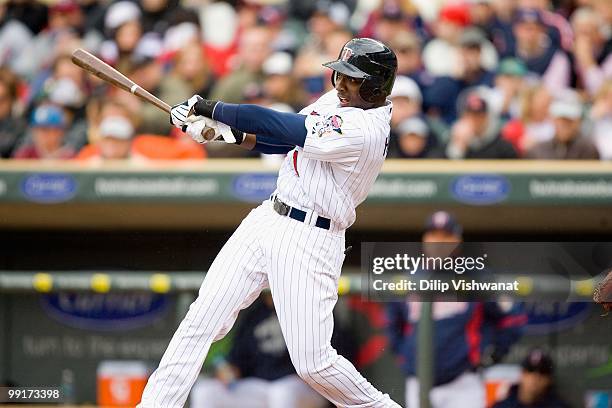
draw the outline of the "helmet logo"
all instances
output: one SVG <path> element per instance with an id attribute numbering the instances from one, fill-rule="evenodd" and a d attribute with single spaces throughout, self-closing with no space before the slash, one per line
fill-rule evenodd
<path id="1" fill-rule="evenodd" d="M 342 51 L 340 59 L 342 61 L 348 61 L 351 56 L 353 55 L 353 51 L 349 48 L 345 47 Z"/>

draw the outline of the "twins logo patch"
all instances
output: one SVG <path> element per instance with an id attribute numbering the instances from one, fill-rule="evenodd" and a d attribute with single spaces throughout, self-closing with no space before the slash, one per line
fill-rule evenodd
<path id="1" fill-rule="evenodd" d="M 348 48 L 344 48 L 342 51 L 340 60 L 341 59 L 343 61 L 348 61 L 353 54 L 352 50 Z"/>
<path id="2" fill-rule="evenodd" d="M 338 115 L 335 115 L 324 118 L 326 119 L 320 121 L 316 123 L 312 130 L 312 133 L 315 134 L 315 133 L 320 137 L 327 133 L 332 132 L 337 132 L 338 134 L 342 134 L 341 127 L 343 123 L 343 119 Z"/>

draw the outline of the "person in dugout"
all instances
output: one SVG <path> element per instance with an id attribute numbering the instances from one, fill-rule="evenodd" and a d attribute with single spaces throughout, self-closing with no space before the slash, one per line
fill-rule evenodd
<path id="1" fill-rule="evenodd" d="M 468 302 L 434 301 L 432 309 L 434 324 L 433 352 L 434 360 L 434 370 L 433 387 L 430 393 L 431 408 L 484 408 L 486 403 L 484 382 L 479 372 L 482 367 L 499 362 L 508 352 L 510 348 L 520 337 L 527 318 L 520 305 L 510 301 L 502 302 Z M 406 406 L 410 408 L 419 407 L 419 381 L 416 375 L 418 346 L 417 342 L 422 303 L 406 299 L 405 301 L 388 303 L 388 330 L 390 342 L 393 351 L 397 356 L 406 377 Z M 428 218 L 422 239 L 423 243 L 461 243 L 463 239 L 461 226 L 452 215 L 444 211 L 437 211 Z M 435 275 L 442 271 L 428 271 Z"/>

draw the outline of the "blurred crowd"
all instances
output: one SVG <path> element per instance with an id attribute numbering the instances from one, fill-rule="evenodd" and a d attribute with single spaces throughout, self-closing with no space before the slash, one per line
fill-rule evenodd
<path id="1" fill-rule="evenodd" d="M 394 103 L 389 157 L 402 158 L 494 159 L 515 158 L 546 159 L 612 159 L 612 0 L 242 0 L 228 1 L 196 0 L 45 0 L 10 0 L 0 3 L 0 154 L 2 158 L 38 159 L 47 158 L 97 162 L 109 159 L 200 159 L 208 157 L 244 157 L 253 153 L 222 144 L 199 145 L 171 126 L 167 114 L 129 94 L 109 86 L 72 64 L 70 55 L 78 46 L 90 51 L 172 106 L 195 94 L 232 103 L 254 103 L 280 110 L 297 112 L 331 88 L 330 72 L 320 64 L 336 59 L 344 43 L 354 36 L 373 37 L 386 43 L 397 53 L 399 70 L 391 98 Z"/>

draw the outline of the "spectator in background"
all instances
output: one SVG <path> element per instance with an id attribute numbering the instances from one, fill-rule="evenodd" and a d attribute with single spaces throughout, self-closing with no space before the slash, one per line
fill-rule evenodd
<path id="1" fill-rule="evenodd" d="M 608 160 L 612 160 L 612 80 L 608 80 L 602 87 L 595 100 L 589 116 L 593 124 L 593 137 L 601 159 Z"/>
<path id="2" fill-rule="evenodd" d="M 127 118 L 120 116 L 107 116 L 99 125 L 98 130 L 99 140 L 94 144 L 85 146 L 78 154 L 76 158 L 79 160 L 87 160 L 91 162 L 101 162 L 105 160 L 129 159 L 132 153 L 132 142 L 134 135 L 134 128 Z"/>
<path id="3" fill-rule="evenodd" d="M 309 35 L 304 46 L 307 48 L 314 48 L 315 50 L 322 51 L 322 47 L 326 37 L 337 30 L 345 29 L 348 25 L 352 10 L 347 2 L 340 0 L 317 0 L 313 2 L 314 6 L 311 10 L 311 14 L 306 22 L 307 31 Z"/>
<path id="4" fill-rule="evenodd" d="M 569 406 L 558 397 L 554 389 L 553 368 L 553 362 L 551 357 L 541 349 L 533 349 L 528 354 L 522 364 L 522 370 L 519 383 L 513 386 L 509 389 L 508 394 L 502 401 L 496 403 L 492 408 L 568 408 Z"/>
<path id="5" fill-rule="evenodd" d="M 573 13 L 571 22 L 575 35 L 573 54 L 575 63 L 574 68 L 579 84 L 592 96 L 596 95 L 606 79 L 612 79 L 612 28 L 608 26 L 602 16 L 598 14 L 595 10 L 588 8 L 579 8 Z"/>
<path id="6" fill-rule="evenodd" d="M 293 60 L 291 54 L 284 52 L 276 52 L 266 59 L 262 67 L 265 78 L 262 85 L 264 94 L 273 102 L 282 103 L 290 106 L 294 112 L 300 110 L 305 104 L 305 99 L 302 92 L 292 75 L 293 69 Z"/>
<path id="7" fill-rule="evenodd" d="M 233 72 L 219 81 L 213 89 L 211 98 L 215 100 L 221 100 L 231 103 L 241 103 L 243 90 L 249 83 L 259 83 L 263 80 L 262 67 L 264 62 L 270 54 L 270 44 L 272 40 L 270 34 L 266 28 L 261 26 L 258 26 L 248 29 L 241 35 L 236 68 Z"/>
<path id="8" fill-rule="evenodd" d="M 469 6 L 464 3 L 449 3 L 441 9 L 438 20 L 434 26 L 435 37 L 426 44 L 423 50 L 423 59 L 425 67 L 432 75 L 458 77 L 463 73 L 456 68 L 461 67 L 461 40 L 466 29 L 470 28 L 472 33 L 477 29 L 470 26 Z M 487 70 L 493 70 L 497 64 L 497 52 L 493 45 L 482 35 L 478 40 L 480 51 L 480 65 Z"/>
<path id="9" fill-rule="evenodd" d="M 571 71 L 570 62 L 566 54 L 553 43 L 547 31 L 547 27 L 543 21 L 540 11 L 533 9 L 520 9 L 516 16 L 513 30 L 516 40 L 516 45 L 513 56 L 522 60 L 526 65 L 530 73 L 538 77 L 551 91 L 568 87 L 570 83 L 570 77 Z"/>
<path id="10" fill-rule="evenodd" d="M 521 144 L 523 150 L 528 150 L 536 144 L 551 140 L 554 134 L 554 125 L 550 119 L 549 112 L 552 99 L 551 93 L 543 84 L 537 84 L 527 88 L 523 93 L 521 97 L 520 121 L 524 129 Z"/>
<path id="11" fill-rule="evenodd" d="M 140 122 L 140 117 L 138 112 L 132 110 L 130 106 L 126 104 L 123 98 L 104 97 L 92 99 L 87 106 L 88 140 L 88 145 L 95 145 L 100 139 L 99 130 L 99 126 L 106 117 L 119 117 L 128 118 L 134 127 Z"/>
<path id="12" fill-rule="evenodd" d="M 439 157 L 438 152 L 434 150 L 436 146 L 436 141 L 434 136 L 430 134 L 427 123 L 419 117 L 412 117 L 402 121 L 392 132 L 388 155 L 389 158 L 430 158 Z"/>
<path id="13" fill-rule="evenodd" d="M 269 5 L 261 8 L 257 14 L 257 18 L 256 22 L 261 25 L 265 25 L 270 30 L 271 36 L 274 40 L 271 46 L 272 50 L 290 52 L 295 50 L 298 46 L 299 34 L 298 34 L 294 24 L 287 24 L 287 9 L 281 5 Z"/>
<path id="14" fill-rule="evenodd" d="M 15 64 L 21 52 L 29 46 L 33 38 L 33 35 L 26 25 L 17 19 L 13 18 L 8 15 L 8 2 L 2 2 L 0 5 L 0 66 L 9 67 L 14 71 L 16 67 Z"/>
<path id="15" fill-rule="evenodd" d="M 512 0 L 492 0 L 491 5 L 494 11 L 494 16 L 486 29 L 488 35 L 495 47 L 500 58 L 506 58 L 512 55 L 515 44 L 515 41 L 512 28 L 516 11 L 516 1 Z"/>
<path id="16" fill-rule="evenodd" d="M 86 96 L 81 89 L 79 89 L 75 82 L 68 78 L 62 78 L 52 83 L 49 90 L 48 101 L 62 109 L 65 117 L 67 134 L 64 141 L 76 151 L 82 147 L 86 142 L 86 137 L 87 125 L 84 116 L 84 105 L 86 100 Z"/>
<path id="17" fill-rule="evenodd" d="M 493 7 L 494 0 L 471 0 L 468 2 L 470 5 L 470 19 L 472 24 L 476 27 L 485 32 L 492 32 L 494 28 L 496 15 L 494 5 Z"/>
<path id="18" fill-rule="evenodd" d="M 184 21 L 197 22 L 198 18 L 196 13 L 185 9 L 181 6 L 179 0 L 139 0 L 140 7 L 142 12 L 142 27 L 144 33 L 152 32 L 162 36 L 170 26 Z"/>
<path id="19" fill-rule="evenodd" d="M 99 51 L 102 59 L 116 68 L 121 72 L 126 72 L 130 65 L 131 56 L 143 34 L 142 19 L 142 13 L 139 7 L 134 3 L 126 0 L 112 3 L 107 10 L 105 17 L 105 29 L 110 39 L 102 43 Z"/>
<path id="20" fill-rule="evenodd" d="M 59 107 L 64 111 L 66 131 L 65 143 L 77 152 L 86 142 L 87 124 L 85 120 L 85 105 L 88 95 L 88 83 L 84 71 L 72 63 L 70 54 L 62 54 L 55 59 L 50 74 L 44 73 L 40 76 L 38 90 L 36 84 L 32 90 L 34 98 L 33 103 L 49 102 Z"/>
<path id="21" fill-rule="evenodd" d="M 410 1 L 394 0 L 382 0 L 377 8 L 368 16 L 368 20 L 359 34 L 360 37 L 367 37 L 374 38 L 388 44 L 401 32 L 411 28 L 417 30 L 423 30 L 423 23 L 419 16 L 415 14 L 415 10 Z"/>
<path id="22" fill-rule="evenodd" d="M 494 73 L 484 67 L 483 58 L 483 47 L 487 46 L 488 41 L 480 29 L 476 28 L 468 28 L 462 34 L 459 40 L 460 51 L 457 69 L 455 73 L 455 78 L 461 82 L 462 88 L 482 85 L 492 87 L 494 79 Z"/>
<path id="23" fill-rule="evenodd" d="M 551 0 L 518 0 L 517 4 L 519 9 L 530 9 L 537 10 L 541 17 L 542 21 L 547 28 L 549 37 L 555 46 L 562 48 L 565 52 L 570 52 L 572 48 L 573 38 L 573 34 L 572 29 L 566 18 L 557 12 L 550 10 L 551 6 Z"/>
<path id="24" fill-rule="evenodd" d="M 59 53 L 70 51 L 78 46 L 80 39 L 79 37 L 83 22 L 83 14 L 76 0 L 60 0 L 53 4 L 49 9 L 49 19 L 47 27 L 41 32 L 35 36 L 30 44 L 22 50 L 14 64 L 15 69 L 19 74 L 29 78 L 34 78 L 41 69 L 49 68 Z"/>
<path id="25" fill-rule="evenodd" d="M 425 45 L 422 54 L 423 62 L 426 70 L 435 76 L 453 76 L 456 57 L 456 48 L 457 42 L 466 27 L 470 24 L 469 11 L 467 5 L 460 3 L 446 4 L 441 10 L 437 20 L 433 25 L 433 30 L 436 36 Z"/>
<path id="26" fill-rule="evenodd" d="M 450 139 L 445 149 L 447 157 L 453 159 L 508 159 L 517 158 L 517 153 L 511 143 L 501 137 L 501 124 L 498 118 L 490 112 L 487 101 L 474 89 L 465 95 L 462 102 L 462 113 L 458 121 L 450 129 Z"/>
<path id="27" fill-rule="evenodd" d="M 415 33 L 408 31 L 401 31 L 389 42 L 389 46 L 393 49 L 397 57 L 398 63 L 397 75 L 407 76 L 414 80 L 418 84 L 421 91 L 432 84 L 434 77 L 424 69 L 421 58 L 421 41 Z"/>
<path id="28" fill-rule="evenodd" d="M 418 116 L 422 114 L 422 95 L 416 82 L 409 77 L 401 76 L 397 76 L 391 93 L 389 97 L 393 103 L 393 109 L 391 119 L 391 125 L 392 129 L 398 126 L 402 122 L 407 119 Z"/>
<path id="29" fill-rule="evenodd" d="M 68 159 L 74 156 L 74 150 L 70 147 L 64 145 L 64 138 L 66 130 L 66 121 L 65 116 L 62 110 L 55 106 L 46 104 L 38 107 L 34 110 L 30 124 L 32 133 L 31 142 L 21 147 L 14 153 L 13 157 L 19 159 Z"/>
<path id="30" fill-rule="evenodd" d="M 130 59 L 129 64 L 128 76 L 136 83 L 155 95 L 160 95 L 160 87 L 164 73 L 163 68 L 158 60 L 162 47 L 161 37 L 155 33 L 151 32 L 145 34 L 139 42 Z M 142 120 L 137 127 L 137 133 L 146 133 L 162 135 L 169 135 L 173 127 L 169 123 L 167 114 L 151 104 L 139 101 L 140 107 L 140 112 Z"/>
<path id="31" fill-rule="evenodd" d="M 508 352 L 510 348 L 521 336 L 523 327 L 527 319 L 519 306 L 510 302 L 466 302 L 434 301 L 432 305 L 434 325 L 434 337 L 432 341 L 434 358 L 433 377 L 434 386 L 430 393 L 430 401 L 432 408 L 485 408 L 485 388 L 482 379 L 477 371 L 483 364 L 485 358 L 493 363 L 499 362 Z M 406 407 L 419 407 L 419 381 L 416 376 L 417 356 L 417 343 L 421 313 L 421 302 L 408 300 L 389 304 L 389 338 L 392 349 L 401 360 L 403 370 L 406 376 Z M 463 239 L 462 227 L 451 214 L 439 210 L 428 218 L 422 238 L 424 245 L 424 251 L 447 252 L 446 247 L 461 243 Z M 427 271 L 416 271 L 417 278 L 421 274 L 428 274 L 442 278 L 446 272 L 433 270 Z"/>
<path id="32" fill-rule="evenodd" d="M 2 2 L 6 4 L 6 15 L 7 19 L 13 19 L 21 22 L 35 35 L 39 34 L 48 24 L 48 17 L 49 11 L 47 6 L 43 3 L 33 0 L 11 0 L 11 1 Z"/>
<path id="33" fill-rule="evenodd" d="M 245 313 L 236 326 L 232 345 L 226 360 L 216 360 L 216 379 L 200 379 L 194 386 L 191 397 L 191 407 L 198 408 L 314 408 L 327 406 L 327 401 L 305 383 L 296 375 L 289 356 L 270 294 L 265 292 Z"/>
<path id="34" fill-rule="evenodd" d="M 103 36 L 104 28 L 104 16 L 107 8 L 105 3 L 101 0 L 78 0 L 79 4 L 84 15 L 83 27 L 86 37 L 90 36 L 99 38 Z"/>
<path id="35" fill-rule="evenodd" d="M 60 101 L 59 104 L 74 107 L 78 116 L 82 118 L 82 112 L 77 111 L 84 106 L 88 93 L 89 84 L 86 78 L 86 72 L 71 62 L 71 54 L 66 53 L 57 55 L 50 63 L 50 65 L 37 73 L 35 77 L 30 81 L 27 104 L 34 105 L 48 99 L 52 96 Z"/>
<path id="36" fill-rule="evenodd" d="M 177 51 L 172 60 L 172 68 L 169 74 L 164 76 L 160 84 L 160 96 L 162 100 L 166 100 L 171 104 L 178 103 L 194 94 L 198 94 L 204 98 L 208 97 L 216 79 L 210 68 L 206 55 L 200 43 L 196 40 L 192 40 L 184 45 Z"/>
<path id="37" fill-rule="evenodd" d="M 302 84 L 308 97 L 308 102 L 313 102 L 325 92 L 331 89 L 331 83 L 329 79 L 331 75 L 331 71 L 323 68 L 322 64 L 330 60 L 338 59 L 338 50 L 342 48 L 352 37 L 352 33 L 344 29 L 336 29 L 327 35 L 319 46 L 315 47 L 311 45 L 307 45 L 299 50 L 294 63 L 294 75 Z"/>
<path id="38" fill-rule="evenodd" d="M 521 60 L 513 58 L 508 58 L 501 61 L 495 79 L 495 87 L 492 96 L 492 109 L 500 115 L 505 120 L 519 117 L 520 112 L 520 98 L 526 86 L 525 77 L 527 74 L 527 67 Z"/>
<path id="39" fill-rule="evenodd" d="M 599 159 L 599 154 L 596 147 L 590 138 L 583 133 L 582 126 L 582 122 L 583 106 L 579 96 L 573 91 L 569 91 L 562 97 L 557 99 L 551 104 L 550 111 L 550 115 L 553 119 L 555 131 L 553 138 L 548 141 L 537 144 L 527 152 L 527 157 L 533 159 L 551 159 L 555 160 L 566 159 L 591 159 L 595 160 Z"/>
<path id="40" fill-rule="evenodd" d="M 464 30 L 459 39 L 458 54 L 456 60 L 447 61 L 447 65 L 453 65 L 453 76 L 444 76 L 436 78 L 426 92 L 426 99 L 429 112 L 435 115 L 440 115 L 442 120 L 449 124 L 455 121 L 457 117 L 457 101 L 462 92 L 469 88 L 479 86 L 493 87 L 495 77 L 494 73 L 484 68 L 482 53 L 487 41 L 483 33 L 478 29 L 472 27 Z"/>
<path id="41" fill-rule="evenodd" d="M 5 69 L 0 71 L 0 158 L 9 158 L 25 132 L 25 124 L 21 117 L 16 114 L 15 106 L 17 99 L 17 94 L 18 78 L 10 71 Z"/>

